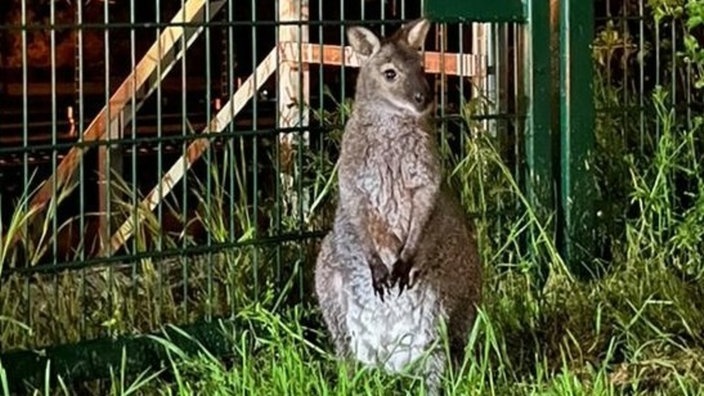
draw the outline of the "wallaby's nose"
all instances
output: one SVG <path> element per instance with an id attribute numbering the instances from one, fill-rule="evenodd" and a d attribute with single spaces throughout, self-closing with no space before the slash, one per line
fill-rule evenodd
<path id="1" fill-rule="evenodd" d="M 425 96 L 424 94 L 420 92 L 416 92 L 414 96 L 415 101 L 419 104 L 423 104 L 425 100 Z"/>

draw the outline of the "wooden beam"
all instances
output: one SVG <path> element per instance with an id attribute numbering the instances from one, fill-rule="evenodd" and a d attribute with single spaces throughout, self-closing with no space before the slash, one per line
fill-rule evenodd
<path id="1" fill-rule="evenodd" d="M 111 201 L 116 199 L 117 189 L 110 185 L 110 180 L 113 175 L 118 175 L 122 178 L 123 168 L 123 158 L 119 144 L 111 144 L 98 147 L 98 193 L 99 221 L 98 232 L 100 237 L 99 241 L 107 241 L 110 236 L 110 232 L 111 228 L 114 224 L 110 208 Z M 115 120 L 109 125 L 108 138 L 109 142 L 118 142 L 123 137 L 124 125 L 124 117 L 120 117 Z"/>
<path id="2" fill-rule="evenodd" d="M 128 124 L 132 113 L 130 106 L 133 97 L 146 98 L 154 91 L 160 82 L 164 78 L 203 29 L 203 27 L 183 26 L 182 23 L 202 22 L 205 18 L 206 7 L 209 3 L 211 18 L 222 6 L 225 1 L 211 2 L 204 0 L 189 0 L 184 6 L 174 17 L 171 22 L 180 26 L 170 26 L 164 29 L 158 40 L 151 47 L 129 75 L 117 89 L 110 99 L 108 103 L 91 122 L 83 134 L 83 142 L 102 140 L 108 126 L 120 116 Z M 83 155 L 89 148 L 85 146 L 71 148 L 52 175 L 44 181 L 30 203 L 30 208 L 43 209 L 52 198 L 55 182 L 57 192 L 71 180 L 78 166 Z M 185 39 L 185 46 L 180 46 Z"/>
<path id="3" fill-rule="evenodd" d="M 434 74 L 439 74 L 443 72 L 447 75 L 451 75 L 469 77 L 477 75 L 483 75 L 480 57 L 474 54 L 443 53 L 430 51 L 425 51 L 425 73 Z M 304 42 L 301 46 L 301 61 L 305 63 L 321 64 L 339 66 L 343 65 L 351 67 L 360 67 L 360 61 L 350 46 L 342 47 L 338 45 L 323 45 Z M 283 61 L 291 61 L 299 59 L 299 44 L 294 42 L 279 42 L 279 48 Z"/>
<path id="4" fill-rule="evenodd" d="M 473 54 L 479 57 L 486 58 L 489 50 L 487 45 L 488 41 L 489 25 L 482 23 L 472 23 L 472 54 Z M 474 86 L 474 91 L 472 96 L 476 98 L 486 94 L 486 80 L 485 82 L 486 75 L 476 73 L 472 78 L 472 82 Z"/>
<path id="5" fill-rule="evenodd" d="M 272 50 L 258 66 L 255 71 L 237 90 L 232 97 L 221 109 L 211 121 L 209 127 L 204 128 L 201 134 L 210 134 L 221 133 L 225 128 L 244 107 L 248 102 L 276 70 L 277 62 L 276 50 Z M 152 189 L 141 203 L 152 211 L 185 175 L 185 171 L 189 169 L 202 155 L 210 146 L 210 138 L 205 137 L 196 139 L 189 145 L 185 154 L 176 161 L 162 178 L 159 184 Z M 109 248 L 104 246 L 99 255 L 104 257 L 117 250 L 134 234 L 134 218 L 131 216 L 121 225 L 116 233 L 111 238 Z M 136 221 L 142 221 L 141 217 Z"/>
<path id="6" fill-rule="evenodd" d="M 298 22 L 302 25 L 289 24 L 280 26 L 278 30 L 278 41 L 293 44 L 285 47 L 280 47 L 279 66 L 277 76 L 278 104 L 278 119 L 277 126 L 282 129 L 301 128 L 307 128 L 309 121 L 309 113 L 308 109 L 310 92 L 308 65 L 300 56 L 298 49 L 301 44 L 306 45 L 309 39 L 309 29 L 307 23 L 309 16 L 309 7 L 308 0 L 278 0 L 278 22 Z M 308 131 L 304 129 L 299 132 L 280 133 L 279 138 L 279 150 L 280 178 L 282 185 L 283 209 L 286 214 L 299 219 L 299 207 L 305 212 L 307 208 L 307 193 L 300 191 L 304 196 L 299 196 L 294 186 L 296 170 L 296 151 L 304 149 L 308 144 Z"/>
<path id="7" fill-rule="evenodd" d="M 471 52 L 480 59 L 484 60 L 485 64 L 488 61 L 490 48 L 488 44 L 491 26 L 487 23 L 474 22 L 472 25 L 472 47 Z M 472 77 L 472 98 L 478 98 L 485 97 L 495 103 L 496 99 L 489 96 L 493 94 L 489 89 L 489 76 L 484 73 L 475 73 Z M 496 120 L 491 120 L 492 125 L 490 128 L 490 121 L 486 119 L 481 122 L 483 131 L 496 131 L 495 124 Z"/>

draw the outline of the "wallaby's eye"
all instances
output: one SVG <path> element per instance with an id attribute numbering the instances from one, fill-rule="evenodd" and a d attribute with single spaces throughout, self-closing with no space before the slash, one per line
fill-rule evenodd
<path id="1" fill-rule="evenodd" d="M 386 69 L 384 72 L 385 78 L 390 81 L 394 80 L 395 79 L 397 74 L 395 70 L 391 69 Z"/>

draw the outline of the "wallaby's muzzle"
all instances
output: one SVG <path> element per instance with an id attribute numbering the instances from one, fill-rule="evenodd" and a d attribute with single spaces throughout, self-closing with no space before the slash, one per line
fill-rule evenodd
<path id="1" fill-rule="evenodd" d="M 419 80 L 412 97 L 417 110 L 421 112 L 425 111 L 432 103 L 432 93 L 429 85 L 422 71 L 420 71 Z"/>
<path id="2" fill-rule="evenodd" d="M 432 97 L 431 95 L 422 92 L 418 92 L 414 95 L 414 99 L 417 109 L 421 112 L 425 110 L 431 105 Z"/>

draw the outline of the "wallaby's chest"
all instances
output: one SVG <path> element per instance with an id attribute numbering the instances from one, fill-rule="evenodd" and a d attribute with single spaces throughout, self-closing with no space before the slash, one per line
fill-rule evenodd
<path id="1" fill-rule="evenodd" d="M 368 142 L 366 155 L 358 165 L 358 186 L 367 196 L 371 205 L 386 218 L 390 225 L 402 226 L 410 221 L 413 195 L 415 190 L 432 183 L 438 178 L 438 165 L 434 162 L 435 158 L 428 141 L 418 133 L 409 133 L 392 139 L 374 139 Z"/>
<path id="2" fill-rule="evenodd" d="M 368 194 L 391 198 L 402 199 L 408 198 L 414 189 L 421 187 L 436 176 L 437 166 L 434 162 L 435 156 L 425 138 L 415 136 L 415 133 L 392 139 L 373 139 L 368 142 L 368 148 L 358 170 L 361 176 L 361 186 Z"/>

